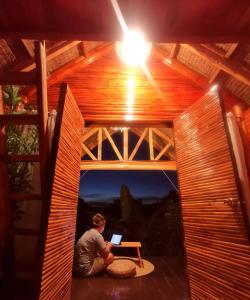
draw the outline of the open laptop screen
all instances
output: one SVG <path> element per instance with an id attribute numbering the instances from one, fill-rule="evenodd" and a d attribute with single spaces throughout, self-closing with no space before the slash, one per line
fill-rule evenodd
<path id="1" fill-rule="evenodd" d="M 122 237 L 122 235 L 117 234 L 113 234 L 111 239 L 111 243 L 114 245 L 119 245 L 121 241 Z"/>

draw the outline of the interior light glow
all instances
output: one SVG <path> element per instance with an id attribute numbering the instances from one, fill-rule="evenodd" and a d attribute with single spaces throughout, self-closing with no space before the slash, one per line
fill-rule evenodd
<path id="1" fill-rule="evenodd" d="M 116 45 L 116 50 L 119 58 L 126 64 L 132 66 L 142 65 L 148 57 L 151 51 L 152 45 L 152 43 L 146 42 L 144 36 L 138 31 L 132 30 L 134 31 L 127 31 L 125 35 L 124 40 L 121 42 L 117 42 Z"/>
<path id="2" fill-rule="evenodd" d="M 124 118 L 126 121 L 130 121 L 134 119 L 135 118 L 131 115 L 127 114 L 127 116 L 126 114 Z"/>

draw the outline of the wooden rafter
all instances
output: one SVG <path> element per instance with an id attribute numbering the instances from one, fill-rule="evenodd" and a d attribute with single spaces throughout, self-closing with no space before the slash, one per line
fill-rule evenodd
<path id="1" fill-rule="evenodd" d="M 35 54 L 34 49 L 31 44 L 32 42 L 32 41 L 24 39 L 21 39 L 21 41 L 25 49 L 29 55 L 30 57 L 34 57 Z"/>
<path id="2" fill-rule="evenodd" d="M 233 44 L 232 44 L 228 50 L 223 56 L 223 57 L 228 58 L 233 54 L 236 49 L 238 45 L 237 43 Z M 209 82 L 210 84 L 214 82 L 219 74 L 221 70 L 219 69 L 217 69 L 212 75 L 209 79 Z"/>
<path id="3" fill-rule="evenodd" d="M 169 59 L 173 59 L 176 58 L 177 55 L 179 50 L 179 44 L 173 44 L 170 51 L 169 55 Z"/>
<path id="4" fill-rule="evenodd" d="M 123 146 L 124 152 L 123 154 L 124 160 L 128 160 L 128 130 L 129 129 L 125 128 L 123 134 Z"/>
<path id="5" fill-rule="evenodd" d="M 90 137 L 95 134 L 98 130 L 98 128 L 92 128 L 88 130 L 86 130 L 88 131 L 84 133 L 83 137 L 82 142 L 84 142 Z"/>
<path id="6" fill-rule="evenodd" d="M 110 134 L 106 128 L 103 129 L 105 134 L 109 141 L 111 145 L 119 160 L 123 160 L 123 158 L 120 152 L 116 146 L 113 139 Z"/>
<path id="7" fill-rule="evenodd" d="M 194 71 L 187 67 L 187 66 L 180 62 L 176 59 L 169 59 L 169 52 L 165 49 L 160 46 L 156 45 L 155 45 L 153 50 L 156 55 L 161 59 L 163 63 L 180 74 L 187 78 L 193 82 L 199 87 L 205 90 L 209 87 L 208 80 L 207 82 L 206 78 L 200 75 Z"/>
<path id="8" fill-rule="evenodd" d="M 98 133 L 97 135 L 93 135 L 84 143 L 87 144 L 88 149 L 92 150 L 91 151 L 97 146 L 98 146 Z M 103 136 L 103 132 L 102 133 L 102 142 L 108 138 L 104 135 Z M 110 134 L 113 135 L 114 133 L 114 131 L 110 129 Z M 86 155 L 85 154 L 83 150 L 82 156 Z M 102 129 L 104 128 L 100 128 L 102 131 L 104 130 Z"/>
<path id="9" fill-rule="evenodd" d="M 226 52 L 224 52 L 226 51 L 218 47 L 214 44 L 200 44 L 203 46 L 213 52 L 221 56 L 222 57 L 224 56 Z"/>
<path id="10" fill-rule="evenodd" d="M 163 155 L 169 148 L 170 146 L 171 148 L 171 144 L 170 143 L 164 146 L 164 147 L 160 152 L 155 158 L 155 160 L 159 160 Z"/>
<path id="11" fill-rule="evenodd" d="M 154 53 L 161 59 L 164 64 L 190 80 L 198 87 L 202 88 L 205 92 L 209 89 L 210 85 L 207 79 L 207 78 L 202 75 L 199 74 L 182 63 L 175 59 L 170 60 L 168 59 L 169 53 L 166 49 L 162 48 L 161 46 L 155 45 L 153 49 Z M 243 102 L 243 100 L 237 97 L 227 90 L 227 89 L 223 88 L 223 93 L 224 91 L 225 96 L 228 96 L 236 102 L 241 103 Z M 154 128 L 156 127 L 155 125 Z"/>
<path id="12" fill-rule="evenodd" d="M 113 48 L 113 44 L 111 43 L 103 43 L 103 44 L 93 50 L 89 52 L 88 57 L 84 58 L 86 57 L 81 56 L 74 59 L 68 63 L 54 71 L 49 77 L 47 83 L 48 87 L 59 82 L 63 81 L 64 78 L 69 75 L 76 71 L 77 69 L 86 67 L 87 66 L 106 54 Z M 34 86 L 30 88 L 26 89 L 22 92 L 25 94 L 29 97 L 35 94 L 36 90 Z"/>
<path id="13" fill-rule="evenodd" d="M 90 156 L 92 160 L 97 160 L 97 159 L 94 155 L 83 142 L 82 146 L 83 150 Z"/>
<path id="14" fill-rule="evenodd" d="M 131 154 L 129 157 L 129 160 L 133 160 L 133 159 L 139 148 L 146 135 L 148 132 L 148 128 L 145 128 L 143 131 L 143 132 L 140 137 Z"/>
<path id="15" fill-rule="evenodd" d="M 98 160 L 101 160 L 102 158 L 102 128 L 99 128 L 98 131 Z"/>
<path id="16" fill-rule="evenodd" d="M 174 143 L 172 139 L 167 135 L 163 133 L 163 132 L 156 128 L 151 129 L 154 131 L 152 132 L 154 132 L 172 146 L 174 147 Z"/>
<path id="17" fill-rule="evenodd" d="M 162 139 L 160 144 L 156 138 L 154 140 L 154 148 L 158 150 L 159 151 L 161 151 L 164 144 L 164 142 L 162 142 Z M 141 130 L 137 128 L 131 128 L 131 131 L 135 134 L 139 136 L 141 135 Z M 175 160 L 175 156 L 170 152 L 169 151 L 164 154 L 171 160 Z M 149 143 L 149 138 L 147 134 L 144 139 Z"/>
<path id="18" fill-rule="evenodd" d="M 147 140 L 151 155 L 150 154 L 149 161 L 153 161 L 158 160 L 164 155 L 168 156 L 173 162 L 175 159 L 174 155 L 168 151 L 173 145 L 171 138 L 162 132 L 158 133 L 158 131 L 156 128 L 156 134 L 153 139 L 153 128 L 146 128 L 142 130 L 134 128 L 125 128 L 121 131 L 123 136 L 123 158 L 120 151 L 113 140 L 112 135 L 118 131 L 116 131 L 110 128 L 92 128 L 87 130 L 84 134 L 83 155 L 88 154 L 92 160 L 102 161 L 102 144 L 105 139 L 108 139 L 111 145 L 119 160 L 119 162 L 122 161 L 128 162 L 133 160 L 143 140 Z M 134 133 L 140 137 L 136 144 L 130 156 L 128 152 L 129 146 L 129 138 L 128 132 L 130 131 Z M 97 145 L 97 157 L 91 152 Z M 159 153 L 155 159 L 154 155 L 154 149 L 158 149 Z M 98 133 L 96 136 L 96 131 Z"/>
<path id="19" fill-rule="evenodd" d="M 85 46 L 85 42 L 82 42 L 78 44 L 78 48 L 81 55 L 82 56 L 87 57 L 88 55 L 88 54 L 87 50 Z"/>
<path id="20" fill-rule="evenodd" d="M 207 60 L 208 61 L 214 66 L 219 69 L 227 73 L 238 80 L 249 86 L 250 86 L 250 72 L 244 70 L 240 65 L 235 63 L 236 62 L 231 61 L 227 58 L 221 56 L 207 49 L 203 46 L 198 45 L 186 44 L 181 44 L 183 47 L 191 51 L 197 55 Z"/>
<path id="21" fill-rule="evenodd" d="M 75 41 L 71 42 L 60 42 L 56 44 L 49 49 L 46 54 L 46 62 L 50 61 L 51 60 L 61 54 L 75 46 L 81 42 L 79 41 Z M 27 72 L 32 70 L 35 69 L 35 62 L 34 58 L 31 58 L 25 61 L 24 61 L 12 68 L 12 71 L 22 71 Z"/>
<path id="22" fill-rule="evenodd" d="M 151 128 L 149 128 L 149 144 L 150 156 L 150 160 L 154 160 L 154 145 L 153 147 L 154 143 L 153 136 L 153 132 Z"/>

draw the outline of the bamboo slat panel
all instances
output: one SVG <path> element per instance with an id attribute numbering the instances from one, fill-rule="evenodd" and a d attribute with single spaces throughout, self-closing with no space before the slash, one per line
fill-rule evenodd
<path id="1" fill-rule="evenodd" d="M 52 183 L 48 221 L 47 232 L 43 262 L 40 294 L 38 299 L 69 299 L 71 282 L 73 252 L 75 233 L 79 178 L 82 134 L 83 120 L 74 98 L 66 84 L 64 84 L 61 89 L 55 135 L 52 153 Z"/>
<path id="2" fill-rule="evenodd" d="M 199 100 L 177 119 L 174 124 L 177 162 L 181 200 L 187 262 L 187 268 L 189 276 L 191 299 L 228 299 L 232 300 L 239 299 L 250 299 L 250 251 L 247 227 L 244 211 L 239 194 L 227 135 L 220 100 L 218 94 L 210 92 Z"/>
<path id="3" fill-rule="evenodd" d="M 244 147 L 245 151 L 245 155 L 248 172 L 249 178 L 250 176 L 250 108 L 243 112 L 243 121 L 241 124 L 241 132 L 242 134 Z"/>
<path id="4" fill-rule="evenodd" d="M 247 136 L 250 143 L 250 108 L 245 111 L 244 112 L 244 120 L 246 128 L 247 134 Z"/>

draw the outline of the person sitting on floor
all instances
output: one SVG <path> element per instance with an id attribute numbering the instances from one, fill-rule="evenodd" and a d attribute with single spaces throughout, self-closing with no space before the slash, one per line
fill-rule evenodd
<path id="1" fill-rule="evenodd" d="M 91 276 L 100 272 L 113 262 L 113 255 L 111 252 L 112 243 L 106 242 L 101 234 L 104 230 L 106 222 L 104 217 L 100 213 L 94 215 L 92 219 L 92 228 L 86 231 L 81 237 L 78 241 L 75 247 L 73 269 L 75 274 L 82 277 Z"/>

